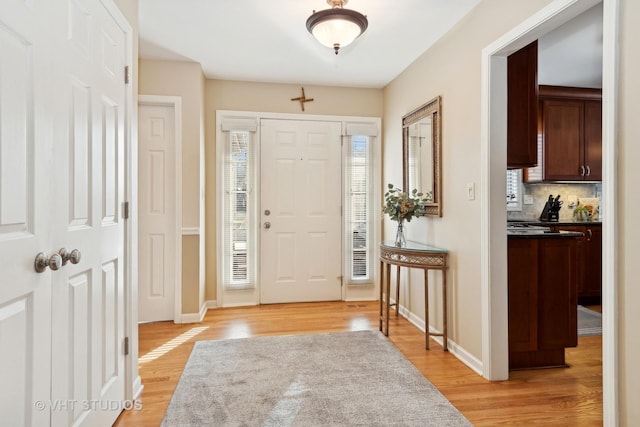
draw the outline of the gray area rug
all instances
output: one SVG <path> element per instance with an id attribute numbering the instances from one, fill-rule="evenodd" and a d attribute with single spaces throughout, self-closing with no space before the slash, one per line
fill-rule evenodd
<path id="1" fill-rule="evenodd" d="M 265 337 L 215 341 L 201 341 L 196 343 L 172 398 L 162 423 L 163 426 L 381 426 L 472 426 L 463 415 L 378 331 L 353 332 Z"/>
<path id="2" fill-rule="evenodd" d="M 602 335 L 602 317 L 601 313 L 591 310 L 582 306 L 578 305 L 578 336 L 597 336 Z"/>

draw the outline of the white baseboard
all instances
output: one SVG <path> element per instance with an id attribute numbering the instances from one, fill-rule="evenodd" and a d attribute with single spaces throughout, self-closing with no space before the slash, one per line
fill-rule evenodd
<path id="1" fill-rule="evenodd" d="M 139 377 L 138 375 L 134 381 L 134 383 L 132 389 L 133 393 L 132 394 L 132 399 L 130 400 L 136 400 L 140 398 L 144 387 L 142 384 L 140 375 Z"/>
<path id="2" fill-rule="evenodd" d="M 463 363 L 479 375 L 482 376 L 483 368 L 482 361 L 467 351 L 450 338 L 448 338 L 448 351 Z M 425 331 L 425 321 L 415 314 L 411 312 L 400 304 L 400 315 L 406 318 L 411 323 L 424 333 Z M 439 336 L 430 337 L 435 340 L 438 344 L 443 345 L 443 337 Z M 430 332 L 435 333 L 440 333 L 442 332 L 434 329 L 435 328 L 430 328 Z"/>
<path id="3" fill-rule="evenodd" d="M 179 319 L 174 323 L 186 324 L 187 323 L 198 323 L 202 322 L 206 314 L 208 307 L 208 302 L 202 303 L 202 305 L 198 313 L 182 313 Z"/>

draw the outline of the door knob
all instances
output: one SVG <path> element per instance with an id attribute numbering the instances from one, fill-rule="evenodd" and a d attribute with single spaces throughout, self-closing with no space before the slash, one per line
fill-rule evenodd
<path id="1" fill-rule="evenodd" d="M 66 265 L 69 261 L 73 264 L 77 264 L 80 262 L 81 258 L 81 253 L 78 249 L 74 249 L 70 252 L 67 251 L 66 248 L 61 248 L 58 253 L 62 258 L 62 265 Z"/>
<path id="2" fill-rule="evenodd" d="M 265 229 L 269 229 L 271 226 L 270 222 L 265 222 L 264 227 Z"/>
<path id="3" fill-rule="evenodd" d="M 34 263 L 34 267 L 36 272 L 41 273 L 45 271 L 47 267 L 55 271 L 59 269 L 63 265 L 62 258 L 59 254 L 55 253 L 48 258 L 45 254 L 41 252 L 36 257 Z"/>

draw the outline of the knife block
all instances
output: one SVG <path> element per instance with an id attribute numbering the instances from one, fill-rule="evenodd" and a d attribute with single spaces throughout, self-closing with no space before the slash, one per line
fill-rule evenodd
<path id="1" fill-rule="evenodd" d="M 540 221 L 549 222 L 558 222 L 559 220 L 559 211 L 558 209 L 554 209 L 552 205 L 548 200 L 545 204 L 545 205 L 539 218 Z"/>

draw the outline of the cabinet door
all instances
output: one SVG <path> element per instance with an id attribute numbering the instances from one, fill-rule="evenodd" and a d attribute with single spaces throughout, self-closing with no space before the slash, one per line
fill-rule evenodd
<path id="1" fill-rule="evenodd" d="M 591 225 L 583 228 L 585 228 L 585 260 L 584 285 L 580 297 L 601 297 L 602 277 L 602 227 L 599 225 Z"/>
<path id="2" fill-rule="evenodd" d="M 538 349 L 543 350 L 577 346 L 577 268 L 576 239 L 570 238 L 550 238 L 548 239 L 540 239 L 538 260 L 539 264 L 538 295 Z"/>
<path id="3" fill-rule="evenodd" d="M 602 178 L 602 105 L 601 101 L 586 101 L 584 105 L 584 127 L 585 131 L 584 138 L 584 149 L 585 179 L 588 180 L 600 181 Z"/>
<path id="4" fill-rule="evenodd" d="M 537 41 L 534 42 L 509 56 L 507 60 L 507 94 L 508 98 L 507 113 L 507 167 L 512 168 L 532 167 L 538 163 L 537 152 L 537 118 L 538 114 L 537 79 L 537 60 L 538 56 Z"/>
<path id="5" fill-rule="evenodd" d="M 583 155 L 584 103 L 580 101 L 546 100 L 542 101 L 543 116 L 544 180 L 583 180 Z"/>
<path id="6" fill-rule="evenodd" d="M 576 239 L 577 267 L 577 288 L 578 298 L 584 295 L 586 287 L 586 282 L 585 277 L 587 257 L 586 256 L 586 245 L 587 241 L 586 234 L 586 227 L 577 225 L 573 226 L 562 226 L 553 227 L 559 230 L 579 232 L 583 233 L 583 237 Z"/>
<path id="7" fill-rule="evenodd" d="M 522 352 L 533 351 L 537 349 L 537 337 L 538 313 L 537 309 L 538 299 L 538 239 L 508 239 L 508 344 L 510 352 Z"/>

